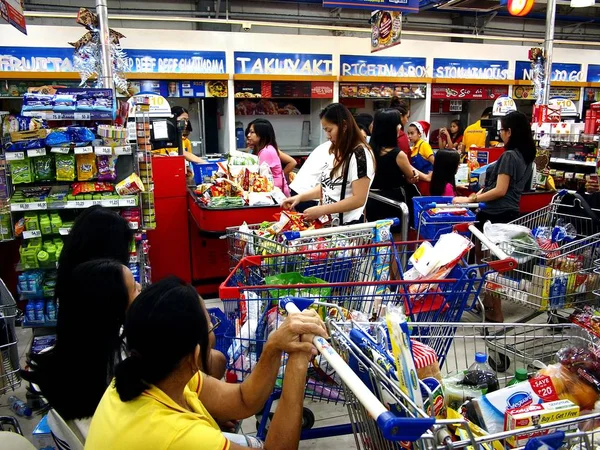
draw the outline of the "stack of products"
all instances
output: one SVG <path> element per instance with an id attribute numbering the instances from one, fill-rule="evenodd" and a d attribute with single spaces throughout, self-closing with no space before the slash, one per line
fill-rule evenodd
<path id="1" fill-rule="evenodd" d="M 55 95 L 35 93 L 24 93 L 22 112 L 54 112 L 59 113 L 82 112 L 112 112 L 113 108 L 113 101 L 111 89 L 58 89 Z"/>
<path id="2" fill-rule="evenodd" d="M 20 262 L 22 269 L 55 268 L 64 244 L 60 236 L 52 239 L 35 238 L 27 240 L 23 240 L 19 251 L 20 255 Z"/>
<path id="3" fill-rule="evenodd" d="M 53 298 L 56 282 L 56 271 L 51 272 L 39 270 L 34 270 L 19 274 L 17 287 L 22 299 L 28 299 L 25 309 L 25 316 L 24 320 L 26 325 L 45 325 L 55 323 L 57 318 L 57 305 Z"/>
<path id="4" fill-rule="evenodd" d="M 150 122 L 136 122 L 137 139 L 138 149 L 141 151 L 151 151 L 152 147 L 150 141 Z"/>
<path id="5" fill-rule="evenodd" d="M 104 145 L 109 146 L 123 146 L 127 144 L 127 131 L 124 127 L 109 125 L 99 125 L 97 129 L 97 133 L 102 139 Z"/>

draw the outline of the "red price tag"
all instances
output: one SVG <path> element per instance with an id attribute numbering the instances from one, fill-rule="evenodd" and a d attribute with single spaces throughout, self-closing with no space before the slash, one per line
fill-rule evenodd
<path id="1" fill-rule="evenodd" d="M 551 401 L 559 400 L 556 390 L 554 386 L 550 377 L 543 375 L 538 375 L 530 380 L 530 383 L 535 393 L 546 402 Z"/>

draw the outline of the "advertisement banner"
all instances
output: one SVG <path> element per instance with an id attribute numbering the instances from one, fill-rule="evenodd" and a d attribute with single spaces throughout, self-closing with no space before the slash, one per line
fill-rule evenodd
<path id="1" fill-rule="evenodd" d="M 600 65 L 590 64 L 588 66 L 587 78 L 587 82 L 593 82 L 597 83 L 600 82 Z"/>
<path id="2" fill-rule="evenodd" d="M 264 75 L 309 75 L 324 76 L 333 75 L 333 58 L 331 54 L 305 54 L 283 53 L 241 52 L 234 52 L 234 74 L 241 74 Z"/>
<path id="3" fill-rule="evenodd" d="M 380 83 L 340 83 L 340 98 L 370 98 L 374 99 L 383 98 L 391 98 L 395 96 L 401 98 L 424 99 L 426 94 L 426 84 L 411 84 L 389 83 L 382 84 Z"/>
<path id="4" fill-rule="evenodd" d="M 395 11 L 407 13 L 418 13 L 419 9 L 419 0 L 323 0 L 323 6 L 333 8 L 363 9 L 374 10 L 382 10 Z"/>
<path id="5" fill-rule="evenodd" d="M 333 98 L 333 82 L 305 82 L 283 81 L 235 81 L 234 86 L 235 92 L 234 96 L 237 98 L 286 98 L 290 99 L 301 98 L 309 99 L 310 98 Z"/>
<path id="6" fill-rule="evenodd" d="M 551 81 L 576 82 L 580 82 L 584 81 L 583 79 L 582 64 L 555 63 L 552 64 L 552 74 Z M 532 75 L 531 62 L 529 61 L 516 61 L 515 70 L 515 80 L 531 80 Z"/>
<path id="7" fill-rule="evenodd" d="M 432 85 L 432 99 L 449 99 L 472 100 L 494 100 L 500 97 L 508 95 L 508 86 L 467 85 Z"/>
<path id="8" fill-rule="evenodd" d="M 371 13 L 371 53 L 393 47 L 401 43 L 402 19 L 402 13 L 393 11 L 384 11 L 378 10 Z"/>
<path id="9" fill-rule="evenodd" d="M 340 55 L 340 75 L 345 76 L 378 77 L 407 77 L 420 78 L 427 77 L 426 58 L 416 57 L 396 57 L 374 56 Z"/>
<path id="10" fill-rule="evenodd" d="M 0 0 L 0 17 L 18 30 L 27 35 L 26 24 L 25 18 L 23 13 L 24 9 L 22 0 Z"/>
<path id="11" fill-rule="evenodd" d="M 166 98 L 193 98 L 216 97 L 227 97 L 227 83 L 224 81 L 187 81 L 151 80 L 132 80 L 128 82 L 127 92 L 130 97 L 142 93 L 151 93 L 159 95 Z"/>
<path id="12" fill-rule="evenodd" d="M 310 97 L 313 98 L 329 99 L 333 98 L 333 82 L 317 82 L 313 81 L 311 84 L 311 93 Z"/>
<path id="13" fill-rule="evenodd" d="M 580 98 L 580 88 L 574 87 L 559 87 L 551 86 L 550 93 L 550 97 L 562 97 L 567 98 L 574 101 L 578 101 Z M 515 100 L 528 100 L 535 101 L 534 86 L 515 86 L 513 89 L 513 93 L 512 95 Z"/>
<path id="14" fill-rule="evenodd" d="M 439 58 L 435 58 L 434 63 L 433 76 L 437 78 L 452 78 L 475 79 L 498 80 L 509 80 L 508 61 L 491 60 L 487 61 L 479 60 L 451 59 Z"/>

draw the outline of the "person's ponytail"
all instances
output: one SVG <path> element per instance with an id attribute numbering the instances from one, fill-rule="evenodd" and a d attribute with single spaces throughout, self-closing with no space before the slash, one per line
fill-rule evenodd
<path id="1" fill-rule="evenodd" d="M 135 353 L 117 365 L 115 376 L 115 386 L 120 398 L 124 402 L 126 402 L 134 399 L 140 395 L 149 387 L 143 379 L 144 374 L 143 363 L 142 359 Z"/>

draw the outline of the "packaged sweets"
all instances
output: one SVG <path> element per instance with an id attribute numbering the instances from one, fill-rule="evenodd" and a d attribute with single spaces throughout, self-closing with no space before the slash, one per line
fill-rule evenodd
<path id="1" fill-rule="evenodd" d="M 45 155 L 47 156 L 42 156 L 31 158 L 32 160 L 35 178 L 36 181 L 55 181 L 55 172 L 54 155 Z"/>
<path id="2" fill-rule="evenodd" d="M 77 173 L 77 179 L 80 181 L 87 181 L 96 178 L 97 174 L 96 157 L 92 152 L 88 154 L 82 154 L 76 155 Z"/>
<path id="3" fill-rule="evenodd" d="M 71 154 L 55 154 L 56 176 L 56 181 L 75 181 L 75 155 Z"/>
<path id="4" fill-rule="evenodd" d="M 20 160 L 10 161 L 9 164 L 11 169 L 12 179 L 13 184 L 30 183 L 34 181 L 34 177 L 30 158 L 25 158 L 24 160 Z"/>
<path id="5" fill-rule="evenodd" d="M 144 187 L 142 182 L 137 174 L 133 173 L 126 178 L 120 182 L 115 186 L 116 192 L 120 195 L 129 195 L 136 194 L 140 192 L 144 192 Z"/>
<path id="6" fill-rule="evenodd" d="M 114 181 L 116 178 L 116 170 L 115 165 L 116 161 L 116 157 L 112 155 L 101 155 L 97 157 L 98 180 L 103 181 Z"/>
<path id="7" fill-rule="evenodd" d="M 103 192 L 110 192 L 114 191 L 114 186 L 110 183 L 100 181 L 98 182 L 77 182 L 72 184 L 72 195 L 86 194 L 90 193 Z"/>

